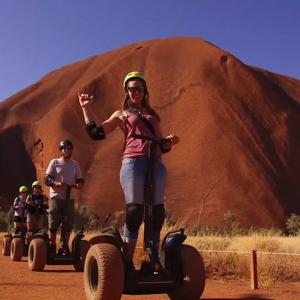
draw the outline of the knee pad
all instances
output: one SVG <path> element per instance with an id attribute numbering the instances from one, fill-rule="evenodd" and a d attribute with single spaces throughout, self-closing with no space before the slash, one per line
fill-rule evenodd
<path id="1" fill-rule="evenodd" d="M 134 204 L 132 205 L 127 205 L 126 210 L 126 226 L 130 232 L 137 232 L 143 220 L 143 205 Z"/>
<path id="2" fill-rule="evenodd" d="M 153 206 L 153 231 L 156 232 L 160 232 L 162 228 L 165 218 L 165 208 L 163 204 L 161 204 Z"/>

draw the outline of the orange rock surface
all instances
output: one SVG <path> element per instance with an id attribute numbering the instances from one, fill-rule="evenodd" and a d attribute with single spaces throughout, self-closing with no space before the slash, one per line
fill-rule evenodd
<path id="1" fill-rule="evenodd" d="M 120 156 L 123 144 L 123 134 L 117 130 L 102 141 L 92 141 L 86 134 L 82 115 L 77 98 L 77 91 L 87 91 L 95 96 L 93 107 L 94 117 L 99 125 L 114 111 L 121 108 L 124 96 L 122 85 L 123 78 L 129 71 L 139 70 L 145 73 L 150 93 L 150 102 L 160 115 L 164 134 L 176 133 L 182 141 L 169 153 L 163 156 L 168 169 L 168 180 L 166 198 L 168 214 L 172 220 L 188 225 L 203 224 L 216 225 L 224 223 L 224 213 L 232 211 L 239 223 L 248 226 L 267 226 L 282 225 L 291 212 L 300 213 L 300 186 L 298 182 L 300 177 L 300 138 L 300 81 L 246 65 L 229 53 L 199 38 L 171 38 L 137 43 L 63 67 L 44 76 L 41 80 L 0 103 L 0 184 L 1 206 L 7 208 L 11 203 L 19 185 L 30 184 L 37 176 L 41 181 L 49 160 L 59 155 L 57 147 L 59 141 L 66 138 L 71 139 L 75 145 L 74 158 L 80 162 L 87 183 L 79 196 L 82 202 L 97 209 L 101 217 L 124 208 L 124 201 L 119 182 Z"/>

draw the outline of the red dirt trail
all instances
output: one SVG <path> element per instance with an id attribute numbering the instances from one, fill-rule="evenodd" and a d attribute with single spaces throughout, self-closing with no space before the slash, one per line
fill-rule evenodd
<path id="1" fill-rule="evenodd" d="M 81 300 L 85 300 L 83 284 L 83 273 L 78 273 L 73 270 L 72 266 L 47 266 L 43 272 L 29 272 L 27 265 L 27 260 L 24 259 L 20 262 L 13 262 L 7 257 L 0 256 L 0 300 L 30 300 L 34 299 L 49 300 L 67 300 L 72 299 Z M 266 300 L 293 300 L 300 299 L 300 282 L 295 283 L 277 284 L 269 290 L 261 289 L 254 291 L 251 290 L 247 281 L 231 281 L 227 282 L 208 279 L 206 285 L 206 287 L 201 299 L 206 299 L 225 300 L 234 299 L 253 300 L 257 299 Z M 165 294 L 160 295 L 139 295 L 135 296 L 129 295 L 124 295 L 121 300 L 166 300 L 170 298 Z"/>

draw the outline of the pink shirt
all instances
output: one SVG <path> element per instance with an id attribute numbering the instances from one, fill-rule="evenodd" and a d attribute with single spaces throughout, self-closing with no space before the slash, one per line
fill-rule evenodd
<path id="1" fill-rule="evenodd" d="M 141 119 L 141 118 L 129 111 L 124 111 L 127 115 L 127 121 L 124 126 L 123 131 L 125 136 L 124 151 L 123 149 L 122 159 L 132 157 L 147 156 L 149 147 L 150 141 L 133 138 L 132 136 L 134 133 L 146 136 L 154 136 L 150 130 Z M 143 115 L 152 125 L 157 135 L 159 131 L 159 120 L 154 116 L 147 113 Z M 157 147 L 157 156 L 159 157 L 161 156 L 161 152 L 159 147 Z"/>

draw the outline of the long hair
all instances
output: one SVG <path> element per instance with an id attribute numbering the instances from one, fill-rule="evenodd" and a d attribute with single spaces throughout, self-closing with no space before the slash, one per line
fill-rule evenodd
<path id="1" fill-rule="evenodd" d="M 149 93 L 147 87 L 146 82 L 140 78 L 136 77 L 133 77 L 128 80 L 125 85 L 125 88 L 124 88 L 126 96 L 123 103 L 123 109 L 126 110 L 130 109 L 133 106 L 131 102 L 130 97 L 127 90 L 127 86 L 128 82 L 134 80 L 138 80 L 143 83 L 144 91 L 144 96 L 142 100 L 142 105 L 146 110 L 148 113 L 154 116 L 159 120 L 160 120 L 160 118 L 156 111 L 150 106 L 149 99 Z"/>

